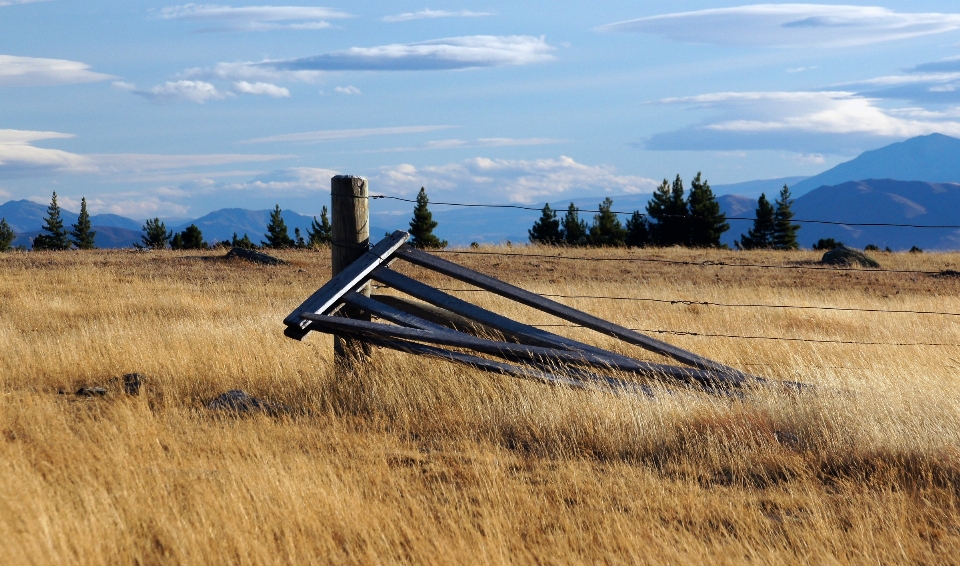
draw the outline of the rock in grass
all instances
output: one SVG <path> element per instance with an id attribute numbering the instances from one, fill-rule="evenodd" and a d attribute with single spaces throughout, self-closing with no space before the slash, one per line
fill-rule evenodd
<path id="1" fill-rule="evenodd" d="M 272 265 L 281 265 L 285 263 L 283 260 L 258 251 L 234 247 L 226 254 L 225 258 L 231 258 L 236 257 L 259 264 Z"/>
<path id="2" fill-rule="evenodd" d="M 822 263 L 831 265 L 858 266 L 875 268 L 879 268 L 880 264 L 875 260 L 866 255 L 861 251 L 845 246 L 840 246 L 825 253 L 822 258 Z"/>
<path id="3" fill-rule="evenodd" d="M 131 373 L 123 375 L 123 389 L 126 394 L 131 395 L 138 395 L 143 384 L 146 379 L 144 375 L 137 373 Z"/>
<path id="4" fill-rule="evenodd" d="M 107 394 L 107 390 L 102 387 L 81 387 L 76 393 L 77 396 L 103 396 Z"/>
<path id="5" fill-rule="evenodd" d="M 211 410 L 236 413 L 243 413 L 260 412 L 271 415 L 276 415 L 282 412 L 289 411 L 287 407 L 249 396 L 247 393 L 241 390 L 232 390 L 224 393 L 212 400 L 207 404 L 207 408 Z"/>

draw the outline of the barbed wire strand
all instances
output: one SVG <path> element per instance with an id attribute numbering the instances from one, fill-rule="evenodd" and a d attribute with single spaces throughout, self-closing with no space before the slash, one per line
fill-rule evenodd
<path id="1" fill-rule="evenodd" d="M 896 223 L 870 223 L 791 218 L 790 222 L 830 225 L 870 227 L 893 227 L 931 229 L 960 229 L 960 225 L 931 225 Z M 542 208 L 520 205 L 496 204 L 464 203 L 437 201 L 430 201 L 430 204 L 441 206 L 449 206 L 475 208 L 513 209 L 535 211 L 542 211 Z M 359 199 L 366 198 L 373 200 L 385 199 L 411 203 L 416 203 L 416 199 L 410 199 L 388 195 L 371 195 L 367 197 L 354 197 Z M 589 209 L 581 209 L 577 208 L 577 212 L 593 213 L 610 212 L 615 214 L 630 215 L 640 211 L 605 211 Z M 675 215 L 665 214 L 661 217 L 670 218 L 695 218 L 695 215 Z M 751 221 L 755 218 L 743 217 L 726 217 L 726 220 L 736 220 Z M 645 213 L 639 213 L 644 217 L 650 216 Z M 562 213 L 562 208 L 556 210 Z"/>

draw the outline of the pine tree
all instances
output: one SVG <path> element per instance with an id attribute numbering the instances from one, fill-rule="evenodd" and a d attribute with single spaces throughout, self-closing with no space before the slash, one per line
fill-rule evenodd
<path id="1" fill-rule="evenodd" d="M 12 243 L 16 239 L 16 234 L 7 222 L 5 218 L 1 218 L 0 221 L 0 252 L 10 251 Z"/>
<path id="2" fill-rule="evenodd" d="M 306 244 L 299 227 L 295 227 L 295 233 L 294 237 L 295 247 L 299 249 L 306 247 Z"/>
<path id="3" fill-rule="evenodd" d="M 270 221 L 267 227 L 267 232 L 265 235 L 267 242 L 261 241 L 261 245 L 267 248 L 280 249 L 293 247 L 295 243 L 289 236 L 288 230 L 282 217 L 282 212 L 279 205 L 275 205 L 275 209 L 271 212 Z"/>
<path id="4" fill-rule="evenodd" d="M 96 232 L 91 230 L 91 223 L 84 196 L 81 201 L 81 208 L 77 223 L 72 226 L 71 236 L 72 242 L 79 250 L 88 250 L 95 249 L 95 238 Z"/>
<path id="5" fill-rule="evenodd" d="M 177 250 L 208 249 L 209 245 L 203 240 L 202 231 L 194 224 L 192 224 L 183 231 L 174 235 L 171 241 L 171 248 Z"/>
<path id="6" fill-rule="evenodd" d="M 447 246 L 447 241 L 438 239 L 436 235 L 433 234 L 433 230 L 438 226 L 437 222 L 432 220 L 432 214 L 428 208 L 429 200 L 424 188 L 422 187 L 417 196 L 412 219 L 410 223 L 410 234 L 413 238 L 411 245 L 418 248 L 442 248 Z"/>
<path id="7" fill-rule="evenodd" d="M 560 227 L 560 221 L 557 217 L 556 212 L 547 203 L 542 210 L 542 215 L 540 219 L 534 223 L 532 229 L 528 230 L 529 239 L 531 243 L 536 244 L 555 245 L 561 242 L 562 239 Z"/>
<path id="8" fill-rule="evenodd" d="M 38 250 L 65 250 L 70 249 L 71 245 L 67 232 L 64 227 L 60 214 L 60 209 L 57 203 L 57 196 L 55 191 L 52 197 L 51 203 L 48 207 L 48 215 L 42 228 L 47 234 L 38 235 L 34 240 L 33 249 Z"/>
<path id="9" fill-rule="evenodd" d="M 689 233 L 689 214 L 687 202 L 684 198 L 684 190 L 682 180 L 678 174 L 672 185 L 665 179 L 655 192 L 647 205 L 648 216 L 657 222 L 650 224 L 651 239 L 659 246 L 687 245 Z"/>
<path id="10" fill-rule="evenodd" d="M 328 245 L 332 243 L 332 226 L 328 218 L 327 206 L 323 206 L 321 212 L 320 221 L 314 216 L 310 227 L 307 232 L 307 244 L 311 247 L 316 248 L 322 246 Z"/>
<path id="11" fill-rule="evenodd" d="M 571 202 L 561 223 L 561 238 L 564 244 L 571 246 L 582 246 L 587 244 L 588 234 L 588 228 L 585 221 L 579 219 L 579 209 Z"/>
<path id="12" fill-rule="evenodd" d="M 724 214 L 720 212 L 720 206 L 707 181 L 702 179 L 699 171 L 692 182 L 688 200 L 690 218 L 689 223 L 689 245 L 693 247 L 720 247 L 720 236 L 729 229 L 729 225 Z"/>
<path id="13" fill-rule="evenodd" d="M 649 242 L 649 235 L 648 224 L 642 213 L 637 209 L 627 221 L 625 226 L 627 234 L 625 244 L 630 247 L 645 247 Z"/>
<path id="14" fill-rule="evenodd" d="M 625 245 L 627 232 L 623 227 L 619 219 L 612 210 L 613 201 L 608 196 L 599 206 L 599 213 L 594 216 L 592 225 L 589 234 L 589 241 L 591 245 L 605 247 L 620 247 Z"/>
<path id="15" fill-rule="evenodd" d="M 737 247 L 747 250 L 754 249 L 768 249 L 773 247 L 773 239 L 775 227 L 775 222 L 774 218 L 775 212 L 773 207 L 764 194 L 761 194 L 756 211 L 753 227 L 749 229 L 747 234 L 741 234 L 741 239 L 737 243 Z"/>
<path id="16" fill-rule="evenodd" d="M 238 238 L 236 232 L 234 232 L 232 237 L 231 246 L 236 248 L 247 249 L 256 249 L 257 247 L 250 239 L 246 233 L 244 234 L 243 238 Z"/>
<path id="17" fill-rule="evenodd" d="M 173 231 L 167 232 L 165 225 L 158 217 L 151 220 L 148 219 L 142 229 L 144 234 L 141 238 L 143 245 L 148 248 L 160 250 L 161 249 L 166 249 L 168 241 L 172 239 L 173 235 Z"/>
<path id="18" fill-rule="evenodd" d="M 800 224 L 795 224 L 791 222 L 794 215 L 791 208 L 793 202 L 791 196 L 788 186 L 784 185 L 776 202 L 776 208 L 774 216 L 775 223 L 775 227 L 773 235 L 773 248 L 781 250 L 794 250 L 800 248 L 797 239 L 797 233 L 800 228 Z"/>

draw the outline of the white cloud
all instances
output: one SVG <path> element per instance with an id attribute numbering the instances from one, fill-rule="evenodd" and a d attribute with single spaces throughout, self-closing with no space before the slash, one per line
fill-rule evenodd
<path id="1" fill-rule="evenodd" d="M 113 78 L 109 75 L 89 71 L 90 66 L 84 63 L 66 60 L 0 55 L 0 86 L 42 86 L 76 84 L 102 81 Z"/>
<path id="2" fill-rule="evenodd" d="M 562 156 L 556 159 L 524 160 L 491 159 L 479 157 L 445 165 L 418 167 L 408 164 L 380 168 L 371 185 L 398 194 L 413 194 L 423 185 L 435 195 L 454 194 L 450 198 L 472 198 L 493 201 L 528 203 L 554 199 L 569 195 L 650 193 L 660 184 L 656 181 L 642 177 L 618 175 L 611 166 L 581 164 L 568 157 Z"/>
<path id="3" fill-rule="evenodd" d="M 3 189 L 0 189 L 0 198 L 10 198 L 13 194 Z"/>
<path id="4" fill-rule="evenodd" d="M 147 90 L 136 89 L 135 86 L 128 83 L 114 83 L 114 86 L 128 90 L 138 95 L 158 103 L 191 102 L 202 104 L 210 100 L 220 100 L 234 95 L 230 92 L 223 92 L 217 89 L 213 84 L 202 81 L 180 80 L 178 81 L 170 81 Z M 130 86 L 135 87 L 130 90 Z"/>
<path id="5" fill-rule="evenodd" d="M 335 87 L 334 91 L 341 94 L 352 95 L 358 95 L 362 92 L 357 88 L 353 86 L 340 87 Z"/>
<path id="6" fill-rule="evenodd" d="M 133 172 L 182 169 L 189 168 L 219 166 L 240 163 L 252 163 L 276 161 L 294 157 L 289 155 L 245 154 L 187 154 L 183 155 L 169 154 L 91 154 L 86 156 L 90 163 L 94 164 L 105 172 Z"/>
<path id="7" fill-rule="evenodd" d="M 456 11 L 436 10 L 425 9 L 418 12 L 409 12 L 383 17 L 382 21 L 391 23 L 425 19 L 445 18 L 452 17 L 481 17 L 494 15 L 493 13 L 487 12 L 474 12 L 467 10 Z"/>
<path id="8" fill-rule="evenodd" d="M 109 213 L 136 219 L 173 216 L 185 216 L 189 211 L 189 207 L 150 195 L 141 195 L 137 194 L 125 198 L 113 196 L 106 201 L 102 198 L 97 198 L 92 201 L 88 200 L 88 205 L 96 214 Z"/>
<path id="9" fill-rule="evenodd" d="M 314 70 L 282 71 L 263 66 L 259 63 L 247 62 L 225 62 L 216 64 L 213 68 L 193 68 L 185 70 L 178 78 L 193 80 L 198 79 L 217 79 L 231 81 L 271 82 L 284 80 L 310 83 L 318 81 L 323 73 Z"/>
<path id="10" fill-rule="evenodd" d="M 822 154 L 805 154 L 802 153 L 793 155 L 793 160 L 798 163 L 806 165 L 813 164 L 817 165 L 821 165 L 825 163 L 825 159 Z"/>
<path id="11" fill-rule="evenodd" d="M 764 92 L 718 93 L 660 100 L 661 104 L 682 105 L 715 111 L 717 116 L 698 125 L 675 131 L 655 135 L 644 145 L 649 149 L 693 150 L 698 149 L 785 149 L 802 153 L 816 153 L 845 151 L 882 141 L 889 141 L 933 133 L 960 136 L 960 122 L 928 116 L 911 115 L 881 107 L 876 99 L 864 97 L 851 92 L 835 91 L 831 92 Z"/>
<path id="12" fill-rule="evenodd" d="M 74 138 L 72 134 L 53 132 L 0 129 L 0 177 L 21 177 L 57 174 L 95 174 L 107 177 L 112 177 L 149 172 L 177 171 L 179 175 L 167 175 L 167 177 L 184 177 L 194 180 L 203 176 L 214 177 L 249 175 L 254 173 L 247 171 L 226 171 L 202 173 L 184 173 L 178 170 L 212 167 L 241 163 L 262 163 L 289 159 L 296 156 L 265 154 L 188 154 L 184 155 L 156 154 L 77 154 L 59 150 L 35 147 L 34 142 L 46 140 Z"/>
<path id="13" fill-rule="evenodd" d="M 566 143 L 567 140 L 552 138 L 480 138 L 473 141 L 454 139 L 439 140 L 429 141 L 419 146 L 390 148 L 384 149 L 368 150 L 364 152 L 372 153 L 414 151 L 471 148 L 494 147 L 525 146 L 545 145 Z"/>
<path id="14" fill-rule="evenodd" d="M 816 69 L 819 67 L 817 66 L 808 66 L 806 67 L 802 67 L 792 68 L 787 70 L 788 73 L 798 73 Z"/>
<path id="15" fill-rule="evenodd" d="M 285 134 L 248 140 L 242 143 L 260 143 L 293 142 L 309 143 L 324 142 L 378 136 L 422 133 L 448 129 L 452 127 L 447 125 L 433 125 L 431 126 L 413 126 L 331 130 L 324 130 L 291 134 Z"/>
<path id="16" fill-rule="evenodd" d="M 14 5 L 18 5 L 32 3 L 50 1 L 48 0 L 5 0 L 0 2 L 0 7 L 5 7 Z"/>
<path id="17" fill-rule="evenodd" d="M 73 135 L 54 132 L 11 130 L 0 130 L 0 176 L 15 177 L 33 175 L 43 175 L 62 172 L 91 172 L 95 169 L 84 156 L 60 150 L 34 147 L 33 142 L 51 139 L 63 139 L 75 137 Z"/>
<path id="18" fill-rule="evenodd" d="M 317 192 L 328 192 L 330 188 L 331 178 L 339 173 L 333 170 L 321 168 L 308 168 L 302 167 L 281 170 L 259 177 L 250 182 L 225 185 L 221 189 L 232 190 L 255 191 L 267 194 L 281 194 L 286 197 L 304 195 Z"/>
<path id="19" fill-rule="evenodd" d="M 555 48 L 547 44 L 544 37 L 520 36 L 489 36 L 482 35 L 449 38 L 406 44 L 395 44 L 365 48 L 355 47 L 345 50 L 297 59 L 270 61 L 249 64 L 269 70 L 287 72 L 365 70 L 402 71 L 425 70 L 445 70 L 514 65 L 524 65 L 554 60 L 552 53 Z"/>
<path id="20" fill-rule="evenodd" d="M 666 14 L 611 24 L 601 27 L 602 31 L 635 32 L 656 35 L 678 42 L 744 46 L 826 48 L 847 47 L 949 32 L 960 29 L 960 14 L 898 12 L 881 7 L 815 4 L 756 4 L 745 6 Z"/>
<path id="21" fill-rule="evenodd" d="M 290 91 L 286 88 L 269 83 L 260 82 L 252 83 L 244 81 L 233 82 L 233 87 L 236 92 L 244 94 L 259 95 L 264 95 L 276 98 L 290 98 Z"/>
<path id="22" fill-rule="evenodd" d="M 316 30 L 332 27 L 327 20 L 334 19 L 351 18 L 350 14 L 340 11 L 322 7 L 282 6 L 254 6 L 236 7 L 216 5 L 186 4 L 187 5 L 166 7 L 159 11 L 159 15 L 162 19 L 201 22 L 219 23 L 218 27 L 208 28 L 204 31 L 265 31 L 285 29 L 290 30 Z"/>

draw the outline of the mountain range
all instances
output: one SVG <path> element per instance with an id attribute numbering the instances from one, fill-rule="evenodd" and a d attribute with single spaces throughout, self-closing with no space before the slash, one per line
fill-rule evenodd
<path id="1" fill-rule="evenodd" d="M 178 233 L 191 224 L 195 224 L 200 228 L 205 240 L 210 243 L 230 240 L 235 233 L 241 238 L 246 233 L 255 243 L 263 240 L 272 210 L 223 209 L 192 220 L 177 219 L 166 224 L 168 229 Z M 0 205 L 0 218 L 5 218 L 18 237 L 12 245 L 30 247 L 32 241 L 40 232 L 47 214 L 47 206 L 25 200 L 17 200 Z M 113 214 L 91 215 L 92 229 L 96 231 L 95 243 L 98 248 L 116 248 L 129 247 L 141 242 L 143 222 Z M 313 220 L 312 216 L 301 215 L 293 211 L 285 210 L 281 214 L 292 238 L 297 227 L 305 237 Z M 61 217 L 67 230 L 77 221 L 79 214 L 61 208 Z M 384 233 L 384 229 L 372 227 L 372 234 L 378 236 Z"/>
<path id="2" fill-rule="evenodd" d="M 751 227 L 759 195 L 764 192 L 772 203 L 783 184 L 789 185 L 796 200 L 793 207 L 796 218 L 842 222 L 941 225 L 960 225 L 960 146 L 960 139 L 933 133 L 872 150 L 813 177 L 789 177 L 713 186 L 722 210 L 727 215 L 730 226 L 721 241 L 730 246 Z M 473 243 L 527 242 L 527 231 L 540 216 L 539 203 L 530 210 L 511 208 L 468 208 L 432 205 L 434 219 L 440 224 L 435 233 L 455 246 Z M 799 235 L 801 246 L 808 247 L 821 238 L 831 237 L 859 248 L 869 244 L 900 250 L 915 246 L 935 250 L 960 249 L 960 230 L 879 227 L 857 227 L 804 223 Z M 241 237 L 246 233 L 255 243 L 263 238 L 271 211 L 227 208 L 193 219 L 167 219 L 168 230 L 180 231 L 195 223 L 209 243 L 230 240 L 234 233 Z M 142 222 L 114 214 L 91 215 L 98 248 L 127 247 L 140 242 Z M 19 236 L 14 244 L 29 247 L 33 237 L 39 233 L 48 209 L 43 205 L 21 199 L 0 205 L 0 218 L 5 218 Z M 371 212 L 371 235 L 375 241 L 386 232 L 407 227 L 411 214 L 403 212 L 379 210 L 375 200 Z M 581 210 L 581 217 L 589 222 L 603 197 L 594 196 L 549 203 L 561 216 L 571 201 Z M 625 214 L 645 209 L 650 194 L 612 196 L 614 210 Z M 297 227 L 305 237 L 313 218 L 286 209 L 282 215 L 292 237 Z M 65 227 L 77 222 L 77 213 L 62 210 Z"/>

